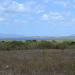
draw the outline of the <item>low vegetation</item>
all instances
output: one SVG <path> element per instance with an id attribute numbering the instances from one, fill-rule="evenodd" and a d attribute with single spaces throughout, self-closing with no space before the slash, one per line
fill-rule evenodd
<path id="1" fill-rule="evenodd" d="M 48 41 L 38 41 L 34 40 L 32 41 L 28 40 L 30 41 L 0 41 L 0 75 L 75 75 L 75 42 L 73 41 L 60 41 L 56 40 Z"/>
<path id="2" fill-rule="evenodd" d="M 27 41 L 0 41 L 0 50 L 21 50 L 34 49 L 62 49 L 71 48 L 75 48 L 75 42 L 73 41 L 54 41 L 56 40 L 48 41 L 38 41 L 34 40 L 30 41 L 31 40 Z"/>

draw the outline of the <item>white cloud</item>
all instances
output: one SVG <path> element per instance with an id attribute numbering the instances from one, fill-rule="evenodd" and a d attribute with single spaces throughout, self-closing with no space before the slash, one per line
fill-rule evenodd
<path id="1" fill-rule="evenodd" d="M 69 1 L 71 0 L 54 0 L 53 3 L 59 5 L 61 5 L 65 8 L 75 8 L 75 0 Z"/>
<path id="2" fill-rule="evenodd" d="M 7 21 L 9 23 L 13 22 L 13 23 L 17 23 L 15 21 L 16 21 L 16 19 L 18 24 L 19 23 L 20 23 L 24 21 L 25 23 L 25 20 L 29 22 L 28 20 L 33 19 L 34 21 L 37 17 L 38 15 L 38 19 L 37 20 L 39 21 L 41 19 L 41 21 L 44 21 L 48 23 L 53 23 L 57 24 L 61 23 L 59 24 L 64 23 L 66 23 L 62 25 L 69 24 L 75 24 L 75 19 L 73 19 L 71 18 L 72 14 L 70 10 L 70 13 L 67 12 L 69 11 L 65 10 L 62 12 L 60 12 L 60 9 L 56 10 L 55 12 L 50 9 L 49 4 L 46 3 L 53 3 L 57 5 L 64 6 L 66 8 L 72 7 L 75 8 L 75 4 L 73 3 L 71 3 L 67 0 L 43 0 L 42 3 L 37 3 L 39 2 L 35 0 L 35 1 L 30 0 L 32 1 L 21 2 L 21 3 L 17 1 L 13 0 L 6 0 L 6 2 L 3 1 L 3 3 L 0 3 L 0 16 L 3 16 L 1 17 L 0 18 L 0 22 L 5 21 L 3 22 Z M 18 16 L 19 20 L 17 20 L 17 18 L 17 16 Z M 17 14 L 21 14 L 20 15 L 19 17 Z M 63 13 L 64 12 L 66 13 Z M 41 15 L 41 18 L 40 17 Z"/>
<path id="3" fill-rule="evenodd" d="M 64 19 L 63 15 L 57 12 L 50 12 L 49 15 L 52 19 L 59 20 L 63 20 Z"/>
<path id="4" fill-rule="evenodd" d="M 0 4 L 0 12 L 8 12 L 8 13 L 12 12 L 13 14 L 13 12 L 20 13 L 34 13 L 39 14 L 43 12 L 44 12 L 44 5 L 39 4 L 35 1 L 30 1 L 29 3 L 29 1 L 22 3 L 20 3 L 16 1 L 10 1 L 8 0 L 8 1 L 1 4 L 0 2 L 1 6 Z"/>
<path id="5" fill-rule="evenodd" d="M 34 11 L 32 8 L 32 12 L 38 14 L 45 12 L 45 6 L 38 4 L 34 7 Z"/>
<path id="6" fill-rule="evenodd" d="M 42 14 L 41 19 L 41 20 L 46 22 L 47 23 L 57 25 L 57 24 L 65 26 L 70 26 L 75 25 L 75 19 L 74 15 L 73 17 L 71 13 L 67 12 L 63 13 L 57 12 L 49 12 L 51 13 L 46 13 Z"/>
<path id="7" fill-rule="evenodd" d="M 52 22 L 50 21 L 55 22 L 58 21 L 56 22 L 63 21 L 64 21 L 64 16 L 61 14 L 57 12 L 51 12 L 47 14 L 43 14 L 42 16 L 42 20 L 49 22 Z"/>
<path id="8" fill-rule="evenodd" d="M 48 21 L 49 19 L 49 18 L 48 14 L 43 14 L 42 16 L 42 20 Z"/>
<path id="9" fill-rule="evenodd" d="M 10 1 L 6 2 L 5 4 L 5 2 L 1 4 L 0 2 L 0 12 L 3 11 L 1 12 L 5 12 L 5 11 L 9 13 L 10 12 L 18 12 L 16 13 L 29 12 L 31 9 L 31 5 L 30 7 L 31 3 L 30 5 L 26 5 L 25 3 L 21 3 L 14 1 L 12 1 L 8 2 Z"/>
<path id="10" fill-rule="evenodd" d="M 62 0 L 55 0 L 54 3 L 54 4 L 58 4 L 64 6 L 64 8 L 69 8 L 70 6 L 69 2 Z"/>
<path id="11" fill-rule="evenodd" d="M 0 17 L 0 22 L 1 22 L 6 20 L 4 17 Z"/>
<path id="12" fill-rule="evenodd" d="M 22 20 L 26 19 L 27 16 L 28 20 L 31 18 L 34 18 L 37 16 L 35 15 L 39 15 L 39 14 L 44 12 L 45 11 L 44 6 L 43 4 L 40 4 L 34 1 L 30 1 L 29 3 L 29 1 L 25 2 L 20 2 L 13 0 L 15 1 L 11 0 L 10 1 L 8 0 L 6 1 L 8 2 L 4 2 L 4 0 L 2 4 L 0 2 L 0 16 L 6 17 L 7 22 L 11 22 L 15 20 L 16 18 L 17 20 L 16 16 L 17 18 L 17 15 L 22 22 Z M 4 21 L 6 19 L 4 18 L 0 18 L 0 21 Z M 19 14 L 21 16 L 18 16 Z M 20 18 L 21 18 L 22 19 L 20 19 Z M 35 17 L 34 17 L 34 16 L 35 16 Z M 23 19 L 23 18 L 24 18 L 24 19 Z"/>
<path id="13" fill-rule="evenodd" d="M 24 12 L 25 10 L 25 8 L 23 4 L 15 2 L 16 1 L 12 1 L 8 6 L 7 4 L 6 10 L 10 12 L 10 11 L 15 12 Z"/>
<path id="14" fill-rule="evenodd" d="M 25 10 L 25 8 L 23 4 L 19 4 L 19 2 L 16 6 L 15 10 L 19 12 L 24 12 Z"/>

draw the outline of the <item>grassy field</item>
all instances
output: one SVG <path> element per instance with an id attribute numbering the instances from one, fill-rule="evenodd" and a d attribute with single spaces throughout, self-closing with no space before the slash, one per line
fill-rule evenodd
<path id="1" fill-rule="evenodd" d="M 45 50 L 41 49 L 39 49 L 34 50 L 20 50 L 4 51 L 0 51 L 0 75 L 75 75 L 75 50 L 73 49 L 67 49 L 63 50 L 59 49 L 43 49 Z"/>

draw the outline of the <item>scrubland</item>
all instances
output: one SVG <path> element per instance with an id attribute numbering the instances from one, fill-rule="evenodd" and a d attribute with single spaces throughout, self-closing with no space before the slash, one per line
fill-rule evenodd
<path id="1" fill-rule="evenodd" d="M 7 49 L 5 50 L 6 49 L 1 50 L 0 48 L 0 75 L 75 75 L 75 55 L 74 42 L 70 41 L 72 42 L 68 42 L 69 44 L 69 46 L 64 42 L 65 43 L 62 47 L 62 43 L 58 44 L 55 44 L 57 42 L 53 41 L 54 42 L 54 47 L 55 47 L 57 48 L 53 48 L 53 46 L 51 47 L 49 43 L 48 41 L 48 45 L 43 44 L 41 44 L 45 46 L 41 46 L 38 48 L 39 47 L 34 47 L 34 43 L 32 44 L 33 46 L 32 48 L 30 43 L 29 45 L 31 46 L 29 48 L 27 47 L 21 49 L 21 47 L 20 49 L 22 43 L 22 48 L 23 46 L 22 42 L 19 43 L 18 41 L 17 46 L 15 46 L 16 44 L 14 41 L 13 46 L 8 46 L 13 44 L 6 45 L 6 44 L 3 40 L 0 46 L 0 47 L 4 48 L 2 46 L 5 45 L 4 47 Z M 58 45 L 61 45 L 59 48 Z M 10 50 L 9 47 L 12 47 Z M 7 42 L 9 43 L 8 40 Z M 49 45 L 50 47 L 48 47 Z M 55 46 L 56 45 L 58 46 Z"/>

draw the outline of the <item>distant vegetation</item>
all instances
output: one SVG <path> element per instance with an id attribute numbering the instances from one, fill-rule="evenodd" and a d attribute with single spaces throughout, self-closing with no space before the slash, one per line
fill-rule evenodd
<path id="1" fill-rule="evenodd" d="M 64 41 L 66 40 L 62 41 L 58 41 L 54 40 L 50 41 L 41 41 L 31 40 L 33 41 L 30 40 L 28 41 L 0 41 L 0 50 L 21 50 L 34 49 L 62 49 L 71 48 L 75 48 L 75 41 Z"/>

